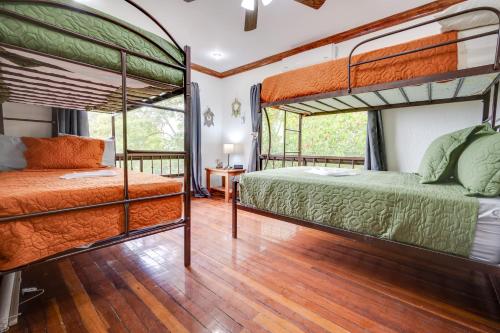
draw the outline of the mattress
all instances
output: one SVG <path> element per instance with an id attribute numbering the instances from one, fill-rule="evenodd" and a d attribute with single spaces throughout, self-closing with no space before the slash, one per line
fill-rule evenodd
<path id="1" fill-rule="evenodd" d="M 183 59 L 182 52 L 170 42 L 139 28 L 100 12 L 92 8 L 77 4 L 69 0 L 56 0 L 55 2 L 81 7 L 93 13 L 97 13 L 113 20 L 119 24 L 102 19 L 92 15 L 53 6 L 49 4 L 6 1 L 0 2 L 0 9 L 5 9 L 52 24 L 64 29 L 123 47 L 130 50 L 144 54 L 171 64 L 175 64 L 173 58 L 182 63 Z M 0 14 L 0 40 L 4 43 L 92 65 L 120 71 L 120 52 L 105 46 L 99 45 L 49 29 L 15 18 Z M 129 74 L 181 86 L 183 82 L 183 72 L 134 56 L 128 55 L 127 60 L 127 70 Z"/>
<path id="2" fill-rule="evenodd" d="M 368 86 L 442 73 L 485 65 L 493 63 L 496 44 L 496 36 L 488 36 L 482 38 L 411 54 L 355 67 L 352 71 L 352 87 Z M 286 72 L 266 78 L 262 83 L 261 100 L 264 103 L 276 102 L 288 99 L 347 89 L 347 58 L 342 58 Z M 405 43 L 369 51 L 352 57 L 354 62 L 376 58 L 383 56 L 463 37 L 467 37 L 493 30 L 496 27 L 483 27 L 461 32 L 451 32 L 425 37 Z"/>
<path id="3" fill-rule="evenodd" d="M 484 224 L 477 225 L 480 206 L 477 198 L 465 196 L 466 191 L 460 184 L 419 184 L 420 177 L 414 174 L 393 172 L 357 171 L 357 175 L 340 177 L 319 175 L 309 173 L 310 167 L 294 167 L 249 173 L 242 176 L 240 182 L 240 197 L 243 204 L 278 214 L 377 237 L 422 247 L 433 250 L 466 257 L 484 250 L 476 246 L 474 240 L 477 228 L 482 228 Z"/>
<path id="4" fill-rule="evenodd" d="M 0 271 L 12 269 L 75 247 L 79 247 L 117 235 L 124 231 L 124 205 L 117 205 L 1 223 L 0 230 L 2 237 L 0 244 Z M 19 171 L 0 172 L 0 217 L 52 210 L 119 200 L 123 199 L 123 174 L 121 169 L 111 168 L 118 174 L 113 177 L 104 177 L 69 179 L 61 179 L 62 175 L 72 172 L 72 170 Z M 182 215 L 182 196 L 149 201 L 130 203 L 130 231 L 179 219 Z M 129 192 L 131 198 L 178 192 L 182 190 L 182 183 L 175 180 L 159 176 L 129 171 Z"/>

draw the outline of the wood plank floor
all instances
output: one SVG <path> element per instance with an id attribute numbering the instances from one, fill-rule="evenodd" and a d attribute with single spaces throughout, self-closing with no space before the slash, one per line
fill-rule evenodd
<path id="1" fill-rule="evenodd" d="M 287 332 L 500 332 L 500 307 L 495 298 L 493 288 L 487 277 L 478 272 L 465 272 L 458 268 L 437 267 L 432 269 L 414 263 L 396 253 L 389 254 L 362 244 L 325 233 L 246 213 L 240 211 L 239 240 L 232 240 L 230 233 L 230 206 L 219 200 L 202 199 L 193 201 L 193 262 L 190 270 L 183 267 L 182 230 L 176 230 L 77 256 L 55 263 L 34 267 L 23 274 L 23 286 L 37 286 L 47 291 L 40 297 L 21 306 L 20 324 L 12 328 L 13 332 Z"/>

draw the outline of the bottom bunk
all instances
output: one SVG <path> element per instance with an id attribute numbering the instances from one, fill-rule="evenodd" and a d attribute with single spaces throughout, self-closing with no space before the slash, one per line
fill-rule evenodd
<path id="1" fill-rule="evenodd" d="M 455 183 L 435 184 L 421 184 L 419 175 L 405 173 L 350 170 L 338 173 L 331 169 L 318 170 L 310 167 L 294 167 L 256 172 L 243 175 L 240 181 L 240 196 L 241 204 L 233 206 L 233 236 L 236 236 L 237 208 L 244 209 L 312 227 L 317 226 L 326 230 L 336 230 L 340 233 L 354 234 L 391 241 L 455 256 L 474 259 L 490 264 L 500 264 L 500 198 L 476 198 L 464 195 L 468 192 L 460 185 Z"/>
<path id="2" fill-rule="evenodd" d="M 83 248 L 124 233 L 125 210 L 122 204 L 101 207 L 4 222 L 0 224 L 0 232 L 4 240 L 0 244 L 0 271 L 10 270 L 60 253 L 75 248 Z M 38 212 L 50 211 L 122 200 L 123 196 L 123 170 L 116 168 L 107 168 L 97 172 L 97 176 L 89 174 L 89 170 L 31 170 L 0 172 L 0 217 L 23 215 Z M 181 196 L 174 196 L 150 201 L 132 202 L 129 209 L 129 230 L 133 231 L 165 223 L 177 221 L 182 218 L 183 205 Z M 130 199 L 182 192 L 183 183 L 177 180 L 138 172 L 128 171 Z"/>

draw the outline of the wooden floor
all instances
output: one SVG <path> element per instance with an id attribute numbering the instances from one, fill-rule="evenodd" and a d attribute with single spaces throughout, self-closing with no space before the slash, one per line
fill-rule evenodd
<path id="1" fill-rule="evenodd" d="M 500 306 L 496 301 L 491 283 L 482 273 L 463 272 L 457 267 L 452 277 L 448 268 L 425 269 L 401 257 L 397 253 L 389 254 L 373 249 L 369 252 L 369 246 L 328 234 L 242 212 L 240 218 L 239 240 L 233 240 L 230 235 L 230 206 L 219 200 L 202 199 L 193 201 L 193 262 L 190 270 L 183 267 L 182 230 L 176 230 L 66 259 L 57 263 L 38 266 L 23 274 L 23 286 L 37 286 L 46 290 L 44 295 L 23 305 L 19 326 L 11 328 L 13 332 L 242 332 L 500 332 Z"/>

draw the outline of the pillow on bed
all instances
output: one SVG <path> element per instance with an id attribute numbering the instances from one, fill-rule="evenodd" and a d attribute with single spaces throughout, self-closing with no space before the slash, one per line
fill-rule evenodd
<path id="1" fill-rule="evenodd" d="M 456 163 L 468 140 L 473 134 L 480 131 L 493 132 L 490 126 L 486 124 L 471 127 L 443 135 L 434 140 L 427 149 L 420 164 L 418 174 L 422 177 L 420 183 L 431 183 L 449 180 L 453 174 Z"/>
<path id="2" fill-rule="evenodd" d="M 112 167 L 116 166 L 115 160 L 116 158 L 116 153 L 115 142 L 113 138 L 108 138 L 110 139 L 104 139 L 104 150 L 102 159 L 101 164 L 103 166 L 112 166 Z M 79 137 L 76 135 L 69 134 L 63 133 L 59 133 L 58 135 L 59 137 L 68 136 Z"/>
<path id="3" fill-rule="evenodd" d="M 475 135 L 473 140 L 465 149 L 458 160 L 456 173 L 458 181 L 469 191 L 469 195 L 473 196 L 475 195 L 491 197 L 500 195 L 500 133 L 487 135 Z"/>
<path id="4" fill-rule="evenodd" d="M 110 139 L 103 140 L 104 142 L 104 148 L 103 157 L 101 162 L 102 166 L 112 166 L 112 167 L 116 166 L 115 160 L 116 158 L 116 153 L 115 142 L 112 138 Z"/>
<path id="5" fill-rule="evenodd" d="M 63 136 L 54 138 L 35 138 L 23 137 L 22 140 L 26 146 L 26 150 L 24 154 L 27 164 L 27 169 L 69 169 L 100 168 L 104 150 L 104 141 L 95 139 L 85 138 L 74 136 Z"/>
<path id="6" fill-rule="evenodd" d="M 457 16 L 437 22 L 441 25 L 441 31 L 444 32 L 457 30 L 458 31 L 470 29 L 490 25 L 494 25 L 499 23 L 496 15 L 488 11 L 477 11 Z M 500 1 L 496 0 L 469 0 L 449 7 L 443 11 L 435 15 L 436 18 L 439 18 L 462 11 L 479 7 L 492 7 L 500 10 Z"/>
<path id="7" fill-rule="evenodd" d="M 24 169 L 26 166 L 26 161 L 24 157 L 24 152 L 26 148 L 20 138 L 2 135 L 0 135 L 0 171 L 4 171 L 20 169 Z"/>

